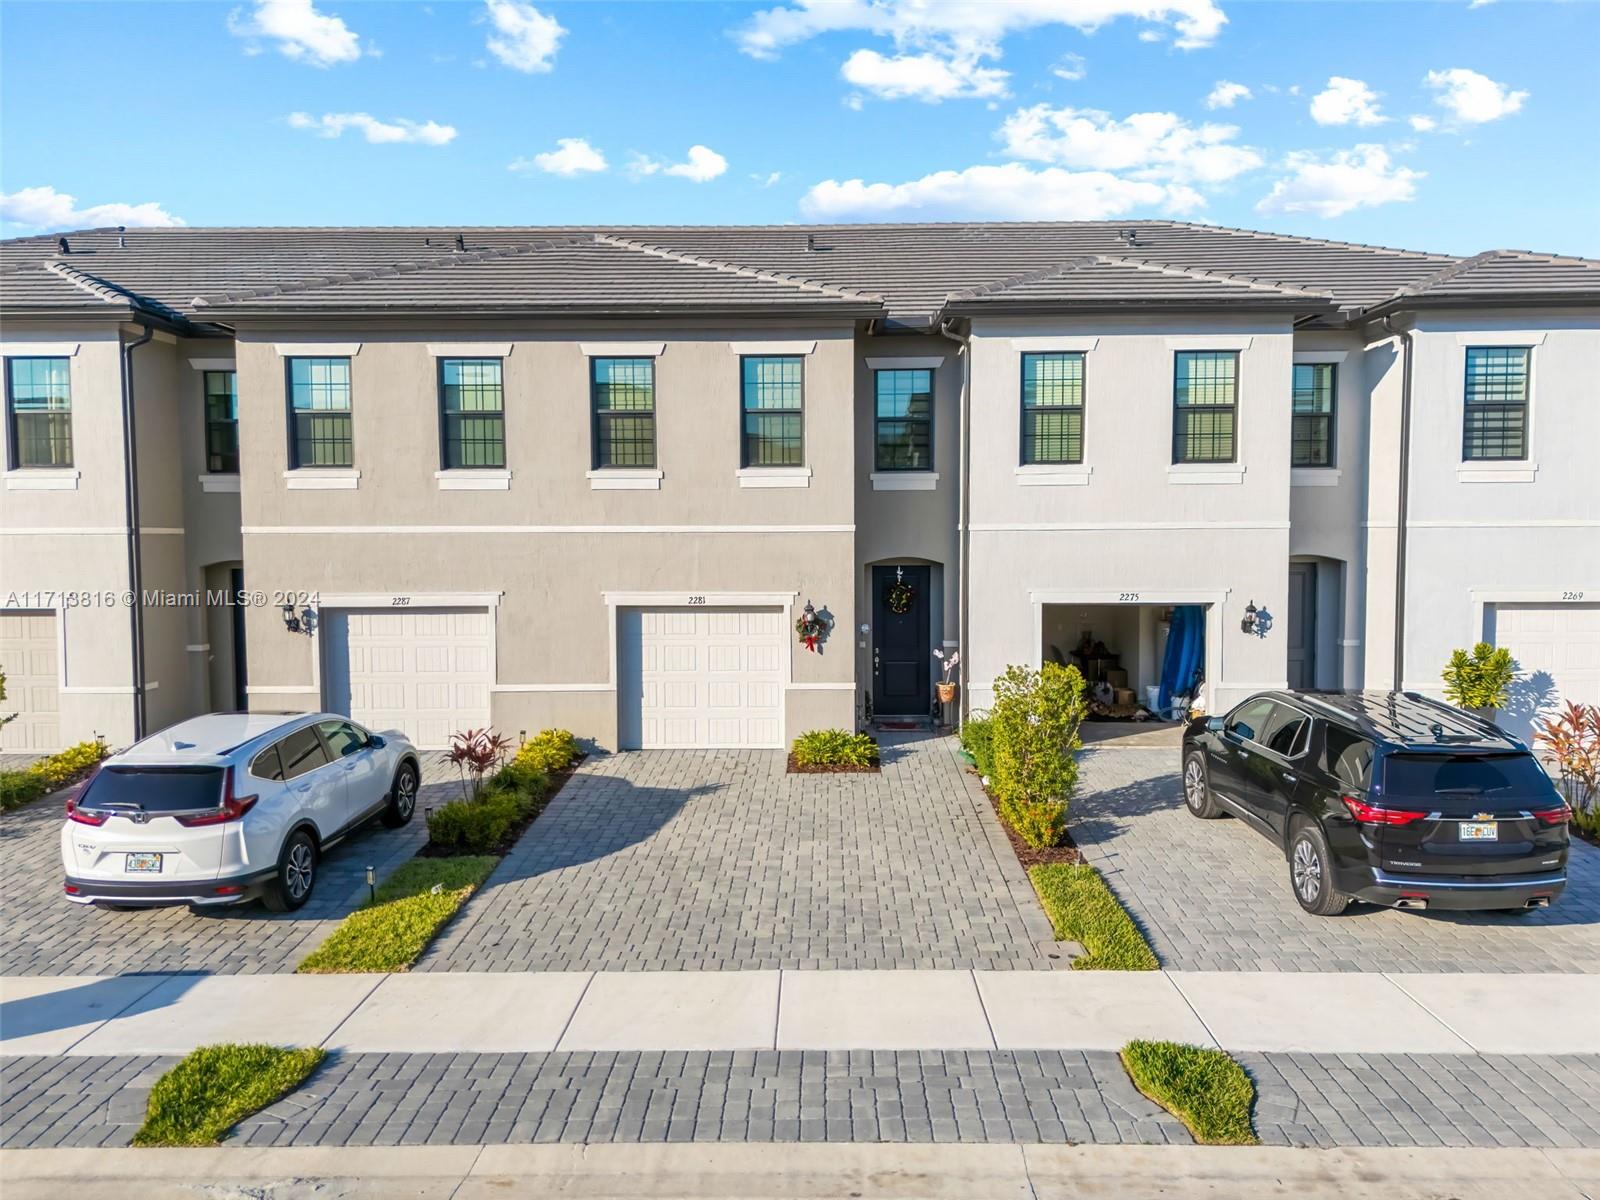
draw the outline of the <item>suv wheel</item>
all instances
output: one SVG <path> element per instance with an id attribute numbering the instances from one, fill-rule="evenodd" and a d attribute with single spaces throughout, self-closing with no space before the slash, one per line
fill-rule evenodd
<path id="1" fill-rule="evenodd" d="M 381 818 L 383 825 L 389 828 L 398 828 L 408 824 L 414 814 L 419 782 L 417 768 L 409 761 L 403 761 L 397 771 L 389 796 L 389 800 Z"/>
<path id="2" fill-rule="evenodd" d="M 1349 896 L 1337 890 L 1331 871 L 1331 856 L 1323 831 L 1316 824 L 1302 824 L 1292 836 L 1289 853 L 1291 887 L 1300 906 L 1309 913 L 1320 916 L 1334 916 L 1343 912 L 1351 901 Z"/>
<path id="3" fill-rule="evenodd" d="M 1187 807 L 1193 816 L 1204 819 L 1212 819 L 1222 815 L 1222 810 L 1211 793 L 1204 755 L 1199 751 L 1192 751 L 1185 760 L 1183 778 L 1184 794 Z"/>
<path id="4" fill-rule="evenodd" d="M 318 855 L 315 840 L 303 829 L 292 834 L 281 853 L 276 877 L 263 893 L 263 902 L 270 911 L 285 912 L 297 910 L 307 902 L 315 886 Z"/>

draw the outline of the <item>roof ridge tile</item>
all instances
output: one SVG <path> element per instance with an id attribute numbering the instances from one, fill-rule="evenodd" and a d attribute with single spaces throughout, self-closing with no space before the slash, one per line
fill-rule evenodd
<path id="1" fill-rule="evenodd" d="M 883 297 L 879 294 L 843 288 L 793 274 L 772 271 L 745 264 L 705 257 L 607 233 L 595 233 L 595 243 L 609 245 L 681 263 L 771 282 L 779 282 L 821 294 L 839 298 L 882 301 Z"/>

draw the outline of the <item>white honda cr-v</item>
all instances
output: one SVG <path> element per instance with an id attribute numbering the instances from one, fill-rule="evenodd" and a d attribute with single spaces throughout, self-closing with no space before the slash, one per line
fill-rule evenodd
<path id="1" fill-rule="evenodd" d="M 419 754 L 401 732 L 375 734 L 336 714 L 231 713 L 199 717 L 171 726 L 106 759 L 69 799 L 60 845 L 69 900 L 115 908 L 185 904 L 210 906 L 240 903 L 258 896 L 274 911 L 296 910 L 312 896 L 321 855 L 329 846 L 377 816 L 391 828 L 406 824 L 413 817 L 420 778 Z"/>

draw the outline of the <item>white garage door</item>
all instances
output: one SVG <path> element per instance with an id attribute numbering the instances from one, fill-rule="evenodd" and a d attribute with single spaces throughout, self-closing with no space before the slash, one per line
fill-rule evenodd
<path id="1" fill-rule="evenodd" d="M 619 613 L 619 743 L 622 748 L 777 748 L 782 744 L 781 714 L 785 643 L 784 616 L 779 609 L 628 609 Z"/>
<path id="2" fill-rule="evenodd" d="M 0 702 L 0 716 L 18 714 L 0 730 L 0 750 L 19 753 L 51 751 L 61 749 L 58 704 L 58 653 L 55 615 L 49 611 L 0 614 L 0 667 L 6 675 L 6 699 Z"/>
<path id="3" fill-rule="evenodd" d="M 335 610 L 325 614 L 321 632 L 325 645 L 325 694 L 328 706 L 375 730 L 400 729 L 422 749 L 447 747 L 452 732 L 488 727 L 490 721 L 490 689 L 493 678 L 492 616 L 487 609 L 398 609 L 394 610 Z"/>
<path id="4" fill-rule="evenodd" d="M 1520 669 L 1520 677 L 1514 688 L 1509 720 L 1502 716 L 1501 723 L 1520 735 L 1531 736 L 1527 715 L 1530 709 L 1537 709 L 1539 715 L 1549 715 L 1555 706 L 1571 701 L 1600 705 L 1600 604 L 1570 603 L 1549 605 L 1503 604 L 1493 606 L 1489 638 L 1495 645 L 1509 648 Z"/>

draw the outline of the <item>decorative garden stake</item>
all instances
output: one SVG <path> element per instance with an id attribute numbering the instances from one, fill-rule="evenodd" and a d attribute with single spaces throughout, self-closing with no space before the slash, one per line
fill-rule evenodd
<path id="1" fill-rule="evenodd" d="M 796 631 L 801 641 L 810 652 L 818 652 L 818 644 L 827 634 L 830 625 L 827 619 L 818 614 L 811 602 L 808 600 L 795 624 Z"/>

